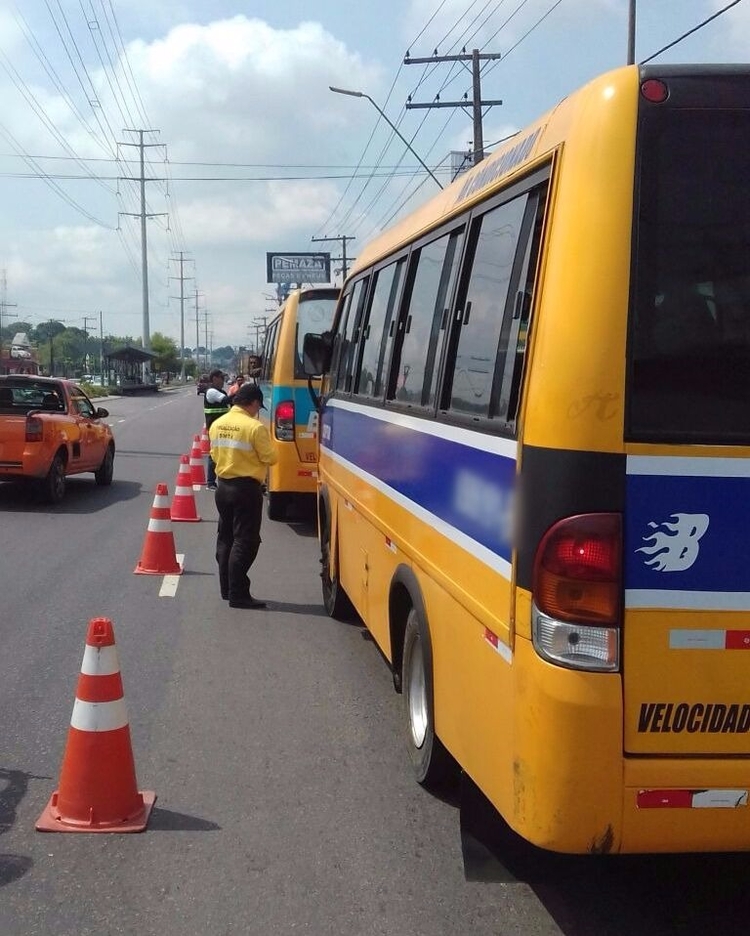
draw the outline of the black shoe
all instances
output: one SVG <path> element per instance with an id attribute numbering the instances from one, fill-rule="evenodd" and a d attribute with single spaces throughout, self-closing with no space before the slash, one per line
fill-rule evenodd
<path id="1" fill-rule="evenodd" d="M 228 601 L 229 599 L 229 595 L 225 593 L 221 593 L 221 597 L 223 600 Z"/>
<path id="2" fill-rule="evenodd" d="M 216 491 L 218 486 L 214 483 L 209 483 L 206 485 L 206 489 L 212 491 Z"/>
<path id="3" fill-rule="evenodd" d="M 259 609 L 264 608 L 267 606 L 266 602 L 255 599 L 251 597 L 240 599 L 229 599 L 229 608 L 246 609 Z"/>

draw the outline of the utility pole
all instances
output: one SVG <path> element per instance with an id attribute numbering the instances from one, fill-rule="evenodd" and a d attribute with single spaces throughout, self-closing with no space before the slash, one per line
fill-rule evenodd
<path id="1" fill-rule="evenodd" d="M 88 374 L 88 355 L 87 351 L 88 331 L 88 321 L 96 322 L 96 318 L 93 316 L 87 316 L 83 315 L 84 329 L 84 371 Z"/>
<path id="2" fill-rule="evenodd" d="M 200 344 L 199 329 L 199 296 L 201 295 L 196 288 L 194 292 L 195 308 L 196 345 L 195 355 L 196 353 L 196 369 L 200 372 L 200 359 L 199 348 Z M 199 375 L 200 374 L 196 374 L 196 380 Z"/>
<path id="3" fill-rule="evenodd" d="M 205 348 L 204 358 L 205 370 L 208 371 L 210 367 L 209 350 L 208 325 L 210 314 L 208 309 L 203 309 L 204 329 L 204 350 Z"/>
<path id="4" fill-rule="evenodd" d="M 185 343 L 184 324 L 184 306 L 185 302 L 184 287 L 185 278 L 183 269 L 185 260 L 183 251 L 179 251 L 179 258 L 175 257 L 171 259 L 180 264 L 180 297 L 181 324 L 180 335 L 180 354 L 181 368 L 180 379 L 183 384 L 185 381 L 185 362 L 184 347 Z M 179 277 L 170 277 L 169 279 L 176 279 Z M 187 277 L 187 279 L 193 279 L 193 277 Z"/>
<path id="5" fill-rule="evenodd" d="M 438 99 L 430 103 L 412 103 L 410 97 L 405 105 L 406 109 L 423 109 L 447 107 L 459 107 L 464 109 L 471 105 L 473 114 L 474 137 L 473 142 L 474 166 L 484 158 L 484 151 L 482 117 L 482 108 L 497 105 L 502 105 L 503 100 L 493 100 L 481 101 L 480 62 L 490 60 L 498 60 L 502 57 L 500 53 L 481 53 L 475 48 L 469 55 L 465 50 L 459 55 L 438 56 L 436 51 L 433 56 L 413 58 L 407 53 L 404 59 L 404 64 L 423 64 L 443 62 L 472 62 L 472 79 L 473 89 L 471 102 L 466 95 L 464 101 L 452 102 L 443 102 Z"/>
<path id="6" fill-rule="evenodd" d="M 265 335 L 266 325 L 268 320 L 268 316 L 259 316 L 254 318 L 253 322 L 256 332 L 256 349 L 258 353 L 261 353 L 262 346 L 261 341 L 261 329 L 263 333 L 263 343 L 265 340 Z"/>
<path id="7" fill-rule="evenodd" d="M 629 0 L 628 29 L 628 38 L 627 61 L 628 66 L 635 63 L 635 45 L 636 23 L 636 0 Z"/>
<path id="8" fill-rule="evenodd" d="M 341 248 L 342 256 L 336 260 L 342 260 L 343 280 L 346 280 L 348 270 L 346 248 L 347 241 L 351 241 L 357 238 L 354 236 L 340 235 L 342 236 L 328 237 L 312 237 L 311 242 L 329 242 L 333 241 L 341 243 Z"/>
<path id="9" fill-rule="evenodd" d="M 150 352 L 149 296 L 146 219 L 165 215 L 166 213 L 152 214 L 146 213 L 146 202 L 145 185 L 146 181 L 165 181 L 154 178 L 147 179 L 145 175 L 145 160 L 144 153 L 146 148 L 163 146 L 163 144 L 144 144 L 144 133 L 156 133 L 160 131 L 148 130 L 137 130 L 125 128 L 123 132 L 130 133 L 137 133 L 139 137 L 139 143 L 118 143 L 118 146 L 138 146 L 140 157 L 140 201 L 141 209 L 139 213 L 121 212 L 123 214 L 135 217 L 140 217 L 141 231 L 142 281 L 143 334 L 142 338 L 144 351 Z M 150 373 L 150 365 L 148 361 L 144 366 L 144 378 Z M 131 177 L 121 177 L 123 181 L 137 181 Z"/>
<path id="10" fill-rule="evenodd" d="M 99 316 L 100 344 L 100 386 L 104 388 L 104 348 L 103 325 L 103 314 L 100 309 Z"/>
<path id="11" fill-rule="evenodd" d="M 3 343 L 2 335 L 3 323 L 5 318 L 17 318 L 17 313 L 8 313 L 8 308 L 16 308 L 17 304 L 7 302 L 7 280 L 6 271 L 4 268 L 0 277 L 0 359 L 2 355 Z"/>

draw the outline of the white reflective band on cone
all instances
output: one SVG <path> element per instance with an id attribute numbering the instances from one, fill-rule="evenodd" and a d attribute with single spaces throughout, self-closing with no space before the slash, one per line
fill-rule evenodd
<path id="1" fill-rule="evenodd" d="M 112 645 L 98 648 L 86 644 L 80 672 L 85 675 L 96 676 L 112 675 L 120 672 L 116 647 Z"/>
<path id="2" fill-rule="evenodd" d="M 82 731 L 101 732 L 119 729 L 128 725 L 128 717 L 124 698 L 110 702 L 85 702 L 76 698 L 70 723 L 72 727 Z"/>
<path id="3" fill-rule="evenodd" d="M 153 508 L 160 508 L 164 509 L 169 507 L 169 500 L 168 496 L 160 495 L 156 495 L 153 504 Z"/>
<path id="4" fill-rule="evenodd" d="M 166 533 L 171 532 L 171 521 L 151 518 L 149 521 L 147 528 L 149 532 Z"/>
<path id="5" fill-rule="evenodd" d="M 176 488 L 175 495 L 177 497 L 181 496 L 183 497 L 188 496 L 192 497 L 193 492 L 192 481 L 190 486 L 179 486 Z"/>

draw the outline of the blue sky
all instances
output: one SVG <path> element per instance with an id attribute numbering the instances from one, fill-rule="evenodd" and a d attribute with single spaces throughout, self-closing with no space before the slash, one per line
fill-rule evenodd
<path id="1" fill-rule="evenodd" d="M 332 0 L 235 3 L 213 0 L 0 0 L 0 87 L 4 104 L 0 122 L 0 268 L 7 278 L 7 314 L 37 323 L 54 317 L 83 328 L 84 317 L 103 315 L 105 332 L 141 336 L 142 322 L 138 194 L 135 148 L 118 145 L 136 140 L 125 128 L 160 130 L 146 140 L 167 145 L 148 149 L 148 210 L 156 216 L 148 222 L 150 328 L 180 338 L 179 265 L 170 258 L 185 256 L 185 338 L 195 345 L 195 289 L 199 289 L 200 341 L 208 330 L 212 346 L 253 343 L 256 320 L 270 314 L 272 287 L 265 282 L 265 252 L 328 249 L 336 256 L 338 244 L 312 244 L 311 237 L 350 235 L 349 254 L 434 191 L 434 185 L 366 100 L 330 94 L 329 85 L 365 91 L 441 178 L 447 177 L 451 151 L 467 150 L 472 136 L 471 115 L 459 109 L 404 110 L 404 101 L 457 100 L 472 88 L 469 72 L 456 65 L 403 65 L 404 55 L 452 54 L 464 47 L 502 54 L 501 60 L 484 65 L 482 97 L 504 101 L 484 116 L 484 138 L 487 145 L 522 127 L 590 77 L 626 62 L 628 0 L 383 0 L 354 4 Z M 728 4 L 726 0 L 643 0 L 637 5 L 636 60 L 642 60 Z M 656 61 L 705 62 L 747 61 L 750 48 L 750 0 L 745 0 Z"/>

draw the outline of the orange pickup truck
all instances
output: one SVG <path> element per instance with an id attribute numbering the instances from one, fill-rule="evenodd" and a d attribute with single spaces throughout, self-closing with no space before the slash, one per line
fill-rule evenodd
<path id="1" fill-rule="evenodd" d="M 27 375 L 0 376 L 0 481 L 34 479 L 44 499 L 51 503 L 58 503 L 64 497 L 67 476 L 92 471 L 97 485 L 106 486 L 112 483 L 115 448 L 111 427 L 103 420 L 109 415 L 107 409 L 95 407 L 80 387 L 73 381 Z"/>

